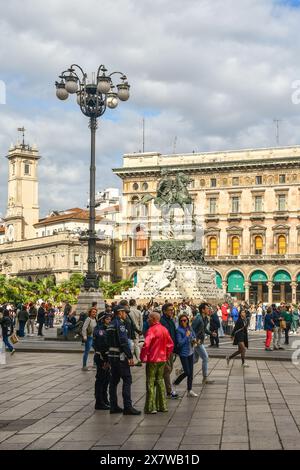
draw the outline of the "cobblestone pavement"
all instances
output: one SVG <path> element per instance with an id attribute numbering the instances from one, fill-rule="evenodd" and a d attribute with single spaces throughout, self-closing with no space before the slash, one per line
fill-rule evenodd
<path id="1" fill-rule="evenodd" d="M 295 366 L 290 362 L 249 360 L 250 369 L 242 369 L 238 359 L 227 369 L 224 359 L 210 359 L 210 378 L 216 379 L 214 384 L 202 387 L 198 364 L 195 373 L 194 390 L 200 394 L 198 398 L 186 397 L 185 383 L 178 387 L 182 399 L 169 401 L 169 412 L 136 417 L 110 414 L 104 411 L 95 411 L 93 397 L 94 371 L 82 373 L 79 354 L 33 353 L 18 353 L 10 357 L 6 366 L 0 366 L 0 449 L 70 449 L 127 450 L 142 449 L 147 450 L 190 449 L 194 450 L 211 449 L 300 449 L 300 366 Z M 145 394 L 144 368 L 133 368 L 133 399 L 137 408 L 143 409 Z M 175 366 L 180 366 L 177 359 Z"/>

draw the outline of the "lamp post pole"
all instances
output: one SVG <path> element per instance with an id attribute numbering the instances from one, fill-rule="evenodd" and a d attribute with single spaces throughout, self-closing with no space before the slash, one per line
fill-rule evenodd
<path id="1" fill-rule="evenodd" d="M 88 257 L 87 261 L 88 267 L 83 286 L 85 290 L 98 290 L 99 286 L 99 281 L 96 269 L 96 243 L 97 237 L 95 229 L 96 216 L 95 207 L 95 187 L 96 169 L 95 154 L 97 119 L 102 116 L 108 107 L 112 109 L 118 105 L 118 100 L 127 101 L 129 97 L 129 90 L 130 86 L 127 81 L 127 77 L 120 72 L 113 72 L 107 76 L 107 70 L 104 65 L 100 65 L 96 75 L 92 74 L 92 82 L 88 84 L 87 75 L 80 66 L 76 64 L 72 64 L 69 69 L 62 72 L 60 76 L 60 82 L 56 82 L 56 95 L 61 100 L 66 100 L 70 94 L 77 94 L 77 102 L 83 114 L 89 118 L 89 124 L 91 135 L 90 187 L 89 211 L 88 250 Z M 121 76 L 121 82 L 116 86 L 117 92 L 111 77 L 116 74 Z"/>

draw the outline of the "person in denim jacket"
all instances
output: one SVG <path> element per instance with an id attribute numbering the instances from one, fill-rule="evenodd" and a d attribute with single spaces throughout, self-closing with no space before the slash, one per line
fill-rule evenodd
<path id="1" fill-rule="evenodd" d="M 196 337 L 194 332 L 189 324 L 189 320 L 187 314 L 183 314 L 179 316 L 179 326 L 176 331 L 176 340 L 178 351 L 182 366 L 183 371 L 176 379 L 173 383 L 173 385 L 179 385 L 184 378 L 187 377 L 187 388 L 188 396 L 193 397 L 199 396 L 192 390 L 193 376 L 194 351 L 194 347 L 196 343 Z"/>

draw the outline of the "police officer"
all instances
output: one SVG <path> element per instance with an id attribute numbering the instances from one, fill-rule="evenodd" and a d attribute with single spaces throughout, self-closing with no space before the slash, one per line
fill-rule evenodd
<path id="1" fill-rule="evenodd" d="M 94 360 L 97 368 L 95 386 L 95 410 L 110 410 L 110 404 L 108 398 L 108 389 L 110 378 L 110 366 L 108 356 L 107 329 L 111 321 L 112 313 L 101 312 L 99 315 L 98 321 L 93 333 L 93 347 L 95 351 Z"/>
<path id="2" fill-rule="evenodd" d="M 125 415 L 140 415 L 141 413 L 132 406 L 131 393 L 132 376 L 131 375 L 130 366 L 134 365 L 133 357 L 129 343 L 125 323 L 127 315 L 124 305 L 117 305 L 114 310 L 114 317 L 107 330 L 108 352 L 108 356 L 111 367 L 111 376 L 109 389 L 110 397 L 110 413 L 122 413 Z M 122 395 L 123 395 L 124 409 L 118 406 L 117 397 L 117 388 L 121 378 L 123 382 Z"/>

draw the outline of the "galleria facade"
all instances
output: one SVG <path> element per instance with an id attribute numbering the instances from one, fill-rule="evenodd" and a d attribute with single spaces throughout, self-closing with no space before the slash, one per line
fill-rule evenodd
<path id="1" fill-rule="evenodd" d="M 203 229 L 202 245 L 205 250 L 206 263 L 216 270 L 217 284 L 233 296 L 251 302 L 300 302 L 300 146 L 174 155 L 162 155 L 158 153 L 145 153 L 125 154 L 123 158 L 123 166 L 113 170 L 123 181 L 123 199 L 122 218 L 123 222 L 122 251 L 123 277 L 135 277 L 138 269 L 149 262 L 149 249 L 153 239 L 149 232 L 149 220 L 158 217 L 158 211 L 152 200 L 146 204 L 140 204 L 145 195 L 156 196 L 157 184 L 165 172 L 174 177 L 180 172 L 189 176 L 191 180 L 188 189 L 193 200 L 194 214 L 201 222 Z"/>

